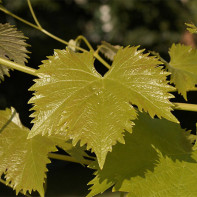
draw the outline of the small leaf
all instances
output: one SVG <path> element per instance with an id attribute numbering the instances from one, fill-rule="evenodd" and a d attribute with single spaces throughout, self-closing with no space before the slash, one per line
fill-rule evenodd
<path id="1" fill-rule="evenodd" d="M 31 116 L 35 118 L 33 121 L 34 125 L 28 137 L 32 137 L 38 134 L 49 135 L 62 132 L 65 133 L 65 138 L 70 137 L 73 141 L 74 146 L 79 140 L 82 145 L 87 144 L 87 149 L 92 149 L 96 154 L 101 168 L 103 166 L 107 153 L 112 150 L 112 146 L 118 141 L 124 143 L 123 133 L 126 130 L 130 132 L 133 124 L 131 120 L 135 120 L 137 113 L 131 104 L 137 105 L 140 110 L 148 111 L 151 116 L 164 117 L 173 121 L 177 121 L 175 117 L 170 112 L 172 104 L 168 99 L 174 97 L 167 92 L 175 89 L 168 85 L 166 79 L 167 73 L 157 66 L 160 62 L 153 57 L 148 57 L 148 54 L 144 54 L 135 47 L 129 47 L 119 50 L 115 58 L 110 71 L 103 77 L 96 71 L 93 64 L 94 60 L 93 52 L 75 53 L 69 50 L 55 50 L 55 55 L 44 61 L 37 73 L 41 79 L 36 79 L 34 84 L 30 90 L 35 91 L 35 96 L 29 101 L 35 105 L 32 109 L 36 111 Z"/>
<path id="2" fill-rule="evenodd" d="M 18 32 L 14 26 L 7 23 L 5 24 L 0 24 L 0 57 L 3 58 L 8 59 L 17 63 L 24 65 L 25 62 L 27 62 L 28 55 L 27 57 L 26 53 L 28 53 L 28 52 L 26 48 L 29 45 L 25 43 L 26 37 L 24 37 L 23 33 L 19 31 Z M 0 80 L 4 80 L 4 75 L 10 76 L 9 75 L 9 71 L 8 67 L 1 65 L 0 66 Z"/>
<path id="3" fill-rule="evenodd" d="M 88 197 L 91 197 L 103 192 L 112 186 L 114 191 L 130 192 L 128 196 L 135 197 L 154 197 L 188 196 L 188 191 L 191 196 L 197 196 L 197 187 L 195 187 L 197 174 L 197 152 L 192 152 L 192 145 L 190 142 L 188 133 L 181 129 L 179 125 L 166 120 L 152 119 L 146 114 L 139 114 L 139 120 L 136 120 L 132 135 L 126 133 L 125 138 L 125 145 L 121 144 L 115 145 L 112 152 L 108 154 L 105 164 L 102 170 L 101 170 L 95 161 L 90 167 L 97 170 L 94 175 L 96 176 L 88 185 L 93 185 L 89 194 Z"/>
<path id="4" fill-rule="evenodd" d="M 104 54 L 105 57 L 112 61 L 114 60 L 114 57 L 118 51 L 121 47 L 122 46 L 116 45 L 112 45 L 109 43 L 105 41 L 100 42 L 103 43 L 98 47 L 101 47 L 99 51 Z"/>
<path id="5" fill-rule="evenodd" d="M 188 28 L 187 29 L 190 33 L 197 34 L 197 27 L 193 24 L 185 23 L 185 24 Z"/>
<path id="6" fill-rule="evenodd" d="M 197 50 L 192 48 L 191 46 L 187 46 L 179 44 L 173 44 L 169 51 L 169 54 L 171 59 L 169 65 L 167 65 L 167 69 L 172 73 L 171 76 L 171 83 L 174 83 L 176 88 L 177 88 L 179 93 L 183 95 L 183 96 L 187 101 L 187 91 L 188 91 L 192 88 L 194 88 L 197 83 Z"/>

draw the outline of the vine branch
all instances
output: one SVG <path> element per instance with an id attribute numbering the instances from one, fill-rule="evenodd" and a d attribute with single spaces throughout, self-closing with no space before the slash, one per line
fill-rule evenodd
<path id="1" fill-rule="evenodd" d="M 76 44 L 79 40 L 83 40 L 84 42 L 90 50 L 94 51 L 93 47 L 91 45 L 85 37 L 81 35 L 79 35 L 75 40 Z"/>
<path id="2" fill-rule="evenodd" d="M 54 39 L 55 40 L 59 41 L 59 42 L 68 46 L 74 47 L 75 48 L 83 52 L 84 52 L 88 51 L 80 47 L 73 45 L 62 39 L 49 32 L 43 28 L 42 27 L 39 22 L 31 5 L 31 4 L 30 0 L 26 0 L 28 1 L 28 5 L 33 18 L 36 24 L 36 25 L 16 15 L 9 11 L 1 5 L 0 10 L 18 20 L 40 31 L 46 35 Z M 100 61 L 103 65 L 109 69 L 110 69 L 110 67 L 106 61 L 101 57 L 100 57 L 98 53 L 94 53 L 94 57 Z M 77 39 L 82 39 L 87 45 L 90 50 L 93 50 L 92 46 L 89 43 L 85 37 L 82 36 Z"/>
<path id="3" fill-rule="evenodd" d="M 37 76 L 36 72 L 37 70 L 26 66 L 24 65 L 19 64 L 9 60 L 2 58 L 0 58 L 0 64 L 4 65 L 10 68 L 15 69 L 22 72 L 36 76 Z"/>
<path id="4" fill-rule="evenodd" d="M 8 120 L 0 129 L 0 133 L 2 133 L 2 132 L 11 122 L 16 114 L 16 110 L 14 108 L 14 111 L 11 116 Z"/>
<path id="5" fill-rule="evenodd" d="M 174 102 L 173 105 L 174 103 L 174 109 L 177 110 L 192 111 L 197 112 L 197 104 L 193 104 L 183 103 L 178 103 Z"/>
<path id="6" fill-rule="evenodd" d="M 28 5 L 33 18 L 37 26 L 41 29 L 42 29 L 42 28 L 38 20 L 32 7 L 31 2 L 30 0 L 27 0 Z"/>
<path id="7" fill-rule="evenodd" d="M 80 47 L 78 47 L 74 45 L 69 44 L 68 42 L 56 36 L 44 29 L 40 26 L 40 27 L 20 17 L 7 10 L 7 9 L 1 6 L 0 9 L 0 10 L 18 20 L 38 30 L 42 32 L 52 38 L 62 43 L 62 44 L 69 45 L 76 48 L 77 49 L 81 51 L 85 52 L 86 50 Z"/>
<path id="8" fill-rule="evenodd" d="M 98 53 L 98 51 L 95 51 L 94 56 L 94 57 L 100 61 L 106 68 L 110 69 L 111 67 L 107 62 L 102 59 Z"/>

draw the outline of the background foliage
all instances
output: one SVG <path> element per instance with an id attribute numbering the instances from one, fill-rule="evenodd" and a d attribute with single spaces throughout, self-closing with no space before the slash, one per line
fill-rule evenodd
<path id="1" fill-rule="evenodd" d="M 195 47 L 195 42 L 196 38 L 188 35 L 185 31 L 185 22 L 192 22 L 197 25 L 197 1 L 195 0 L 118 0 L 114 1 L 104 0 L 93 1 L 89 0 L 33 0 L 32 4 L 43 27 L 49 31 L 67 40 L 74 38 L 81 34 L 85 36 L 95 46 L 103 40 L 107 41 L 113 44 L 126 45 L 140 45 L 145 49 L 158 51 L 164 58 L 169 59 L 168 50 L 172 43 L 181 41 L 185 43 L 190 43 Z M 56 195 L 67 192 L 68 196 L 74 194 L 83 196 L 86 194 L 80 192 L 87 192 L 87 188 L 86 184 L 90 179 L 92 172 L 78 165 L 63 163 L 56 161 L 54 162 L 59 166 L 54 168 L 53 164 L 48 167 L 53 169 L 48 175 L 48 186 L 47 195 Z M 32 81 L 33 77 L 17 71 L 11 71 L 11 78 L 0 84 L 0 108 L 3 109 L 9 106 L 13 106 L 20 113 L 23 124 L 30 128 L 31 126 L 29 117 L 31 105 L 23 105 L 30 99 L 31 93 L 26 90 L 34 83 Z M 31 51 L 29 65 L 36 68 L 46 56 L 52 55 L 54 48 L 64 48 L 65 46 L 39 32 L 27 26 L 4 14 L 0 13 L 1 23 L 9 22 L 19 28 L 24 34 L 30 38 L 27 43 L 33 46 L 28 50 Z M 33 21 L 27 5 L 24 0 L 4 0 L 4 4 L 7 9 L 28 20 Z M 183 113 L 188 118 L 183 121 L 183 128 L 195 130 L 196 113 L 188 112 L 177 112 L 176 114 L 180 120 Z M 197 98 L 196 93 L 190 92 L 188 96 L 190 104 L 195 102 Z M 105 68 L 101 68 L 98 62 L 97 67 L 101 73 L 105 73 Z M 183 97 L 179 96 L 179 101 L 184 102 Z M 75 184 L 75 190 L 69 187 Z M 71 175 L 70 171 L 77 174 Z M 77 178 L 80 182 L 76 183 Z M 54 187 L 53 181 L 56 183 Z"/>

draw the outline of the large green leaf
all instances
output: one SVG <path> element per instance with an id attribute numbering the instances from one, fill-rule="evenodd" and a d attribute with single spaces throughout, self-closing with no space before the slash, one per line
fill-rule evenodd
<path id="1" fill-rule="evenodd" d="M 135 124 L 132 135 L 126 134 L 125 137 L 125 145 L 121 144 L 115 145 L 112 152 L 108 154 L 105 164 L 102 170 L 101 170 L 96 162 L 90 167 L 98 170 L 95 173 L 96 176 L 89 184 L 93 185 L 89 194 L 88 197 L 91 197 L 103 192 L 113 185 L 113 191 L 118 191 L 129 192 L 129 197 L 170 197 L 174 196 L 189 197 L 197 196 L 197 187 L 195 187 L 197 179 L 197 152 L 192 152 L 192 145 L 188 139 L 190 135 L 183 130 L 182 130 L 178 124 L 166 120 L 152 119 L 146 114 L 140 114 L 139 120 L 135 121 Z"/>
<path id="2" fill-rule="evenodd" d="M 25 43 L 26 37 L 24 37 L 23 33 L 19 31 L 18 32 L 14 26 L 7 23 L 5 24 L 0 24 L 0 56 L 1 58 L 5 58 L 11 60 L 15 62 L 23 65 L 27 60 L 28 56 L 25 54 L 28 53 L 28 52 L 26 48 L 28 45 Z M 8 67 L 1 65 L 0 66 L 0 80 L 3 80 L 5 75 L 9 76 L 9 71 Z"/>
<path id="3" fill-rule="evenodd" d="M 73 148 L 71 144 L 63 139 L 60 134 L 55 136 L 54 135 L 49 137 L 43 136 L 38 135 L 31 139 L 27 139 L 29 129 L 23 126 L 20 121 L 18 114 L 14 113 L 10 110 L 8 109 L 4 111 L 0 111 L 0 150 L 0 177 L 4 172 L 5 176 L 7 185 L 8 184 L 15 189 L 17 193 L 22 190 L 24 194 L 28 191 L 31 193 L 32 190 L 37 190 L 41 196 L 44 196 L 43 182 L 46 177 L 46 170 L 47 172 L 46 164 L 50 163 L 50 160 L 48 158 L 48 153 L 57 150 L 56 145 L 61 147 L 73 157 L 80 162 L 84 160 L 83 156 L 87 156 L 86 155 L 83 149 L 77 147 Z"/>
<path id="4" fill-rule="evenodd" d="M 170 57 L 171 59 L 169 65 L 167 65 L 167 69 L 172 73 L 171 76 L 171 82 L 174 83 L 179 93 L 183 95 L 186 100 L 187 98 L 187 91 L 188 91 L 192 88 L 194 88 L 197 83 L 197 50 L 192 48 L 191 46 L 187 46 L 180 44 L 173 44 L 169 51 Z"/>
<path id="5" fill-rule="evenodd" d="M 148 54 L 144 54 L 135 47 L 127 47 L 123 49 L 120 49 L 115 57 L 111 70 L 103 77 L 96 71 L 93 64 L 94 62 L 93 52 L 75 53 L 69 50 L 56 50 L 54 56 L 49 57 L 49 60 L 45 60 L 36 73 L 41 77 L 35 80 L 35 83 L 30 90 L 35 91 L 35 96 L 29 101 L 35 105 L 32 109 L 36 111 L 31 116 L 35 118 L 33 121 L 34 125 L 29 135 L 30 138 L 38 134 L 43 135 L 64 132 L 66 137 L 70 137 L 73 141 L 74 146 L 79 140 L 81 145 L 87 144 L 87 148 L 95 152 L 101 168 L 103 166 L 107 153 L 112 150 L 112 145 L 115 145 L 117 141 L 124 143 L 123 134 L 125 130 L 131 132 L 132 120 L 136 118 L 136 112 L 132 105 L 133 104 L 137 105 L 140 110 L 148 111 L 151 116 L 163 117 L 176 122 L 176 118 L 170 112 L 172 104 L 168 99 L 173 97 L 169 93 L 173 88 L 167 84 L 166 77 L 167 73 L 157 66 L 160 62 L 153 57 L 148 57 Z"/>

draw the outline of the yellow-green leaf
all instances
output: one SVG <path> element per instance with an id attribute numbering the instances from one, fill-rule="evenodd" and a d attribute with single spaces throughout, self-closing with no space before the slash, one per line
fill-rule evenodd
<path id="1" fill-rule="evenodd" d="M 46 164 L 51 162 L 48 158 L 48 153 L 52 151 L 56 151 L 55 145 L 48 137 L 43 137 L 39 135 L 31 139 L 26 139 L 30 130 L 22 125 L 17 114 L 12 118 L 11 118 L 13 110 L 8 109 L 4 111 L 0 111 L 0 128 L 2 128 L 0 135 L 0 175 L 5 174 L 6 182 L 8 184 L 18 193 L 21 190 L 23 193 L 30 192 L 30 194 L 32 190 L 37 190 L 40 194 L 43 197 L 44 195 L 43 183 L 46 176 L 46 170 L 47 172 Z"/>
<path id="2" fill-rule="evenodd" d="M 187 27 L 187 29 L 190 33 L 197 34 L 197 27 L 193 24 L 185 23 Z"/>
<path id="3" fill-rule="evenodd" d="M 24 65 L 27 60 L 28 56 L 25 54 L 28 53 L 28 52 L 26 48 L 28 46 L 25 42 L 26 38 L 27 39 L 23 34 L 22 32 L 18 31 L 17 30 L 14 26 L 7 23 L 5 24 L 0 24 L 0 57 L 3 58 L 8 59 L 20 64 Z M 0 80 L 4 80 L 4 75 L 10 76 L 9 75 L 9 71 L 8 67 L 1 65 L 0 66 Z"/>
<path id="4" fill-rule="evenodd" d="M 169 74 L 157 66 L 160 62 L 154 58 L 142 53 L 143 51 L 137 50 L 138 47 L 128 47 L 120 49 L 115 57 L 111 70 L 103 77 L 95 70 L 93 52 L 75 53 L 69 50 L 55 50 L 55 54 L 44 61 L 37 73 L 41 77 L 35 80 L 35 83 L 30 90 L 35 91 L 35 96 L 29 101 L 35 105 L 32 109 L 36 111 L 31 116 L 35 118 L 33 121 L 34 125 L 28 137 L 32 137 L 38 134 L 46 135 L 50 135 L 54 133 L 64 132 L 66 137 L 72 138 L 74 146 L 79 140 L 81 145 L 87 144 L 87 149 L 92 149 L 96 154 L 101 168 L 103 166 L 107 153 L 112 150 L 112 146 L 118 141 L 124 143 L 123 134 L 125 130 L 131 132 L 131 128 L 133 124 L 131 120 L 135 119 L 137 114 L 132 104 L 137 105 L 140 110 L 148 111 L 151 116 L 163 117 L 173 121 L 177 121 L 171 112 L 172 103 L 168 100 L 173 96 L 167 92 L 174 89 L 167 84 L 166 77 Z"/>
<path id="5" fill-rule="evenodd" d="M 173 44 L 171 48 L 169 49 L 170 61 L 169 65 L 167 65 L 167 69 L 172 73 L 171 76 L 171 83 L 174 83 L 176 88 L 177 88 L 179 93 L 183 95 L 186 100 L 187 100 L 187 91 L 188 91 L 192 88 L 194 88 L 197 83 L 197 50 L 192 48 L 191 46 L 187 46 L 180 44 Z"/>
<path id="6" fill-rule="evenodd" d="M 193 152 L 189 133 L 180 128 L 178 124 L 162 119 L 152 119 L 146 114 L 140 114 L 138 120 L 136 120 L 132 135 L 126 134 L 125 137 L 125 145 L 121 144 L 115 145 L 112 152 L 108 154 L 105 164 L 102 170 L 101 170 L 96 162 L 91 165 L 91 168 L 96 169 L 95 175 L 96 177 L 88 184 L 93 185 L 89 194 L 88 197 L 91 197 L 103 192 L 112 186 L 113 186 L 113 191 L 129 192 L 129 197 L 166 197 L 179 196 L 183 197 L 190 196 L 197 196 L 197 187 L 194 187 L 197 180 L 197 151 Z"/>
<path id="7" fill-rule="evenodd" d="M 17 193 L 21 190 L 24 194 L 28 191 L 31 193 L 32 190 L 37 190 L 41 196 L 44 196 L 44 192 L 43 185 L 47 170 L 46 165 L 51 162 L 48 158 L 48 153 L 56 151 L 56 145 L 64 150 L 72 156 L 76 160 L 83 164 L 84 158 L 89 156 L 85 152 L 85 147 L 78 147 L 80 146 L 73 147 L 71 142 L 65 140 L 65 139 L 61 134 L 53 135 L 49 137 L 43 136 L 38 135 L 31 139 L 26 139 L 29 132 L 29 129 L 23 126 L 21 123 L 17 113 L 13 108 L 4 111 L 0 111 L 0 176 L 5 173 L 6 183 L 9 184 Z"/>

